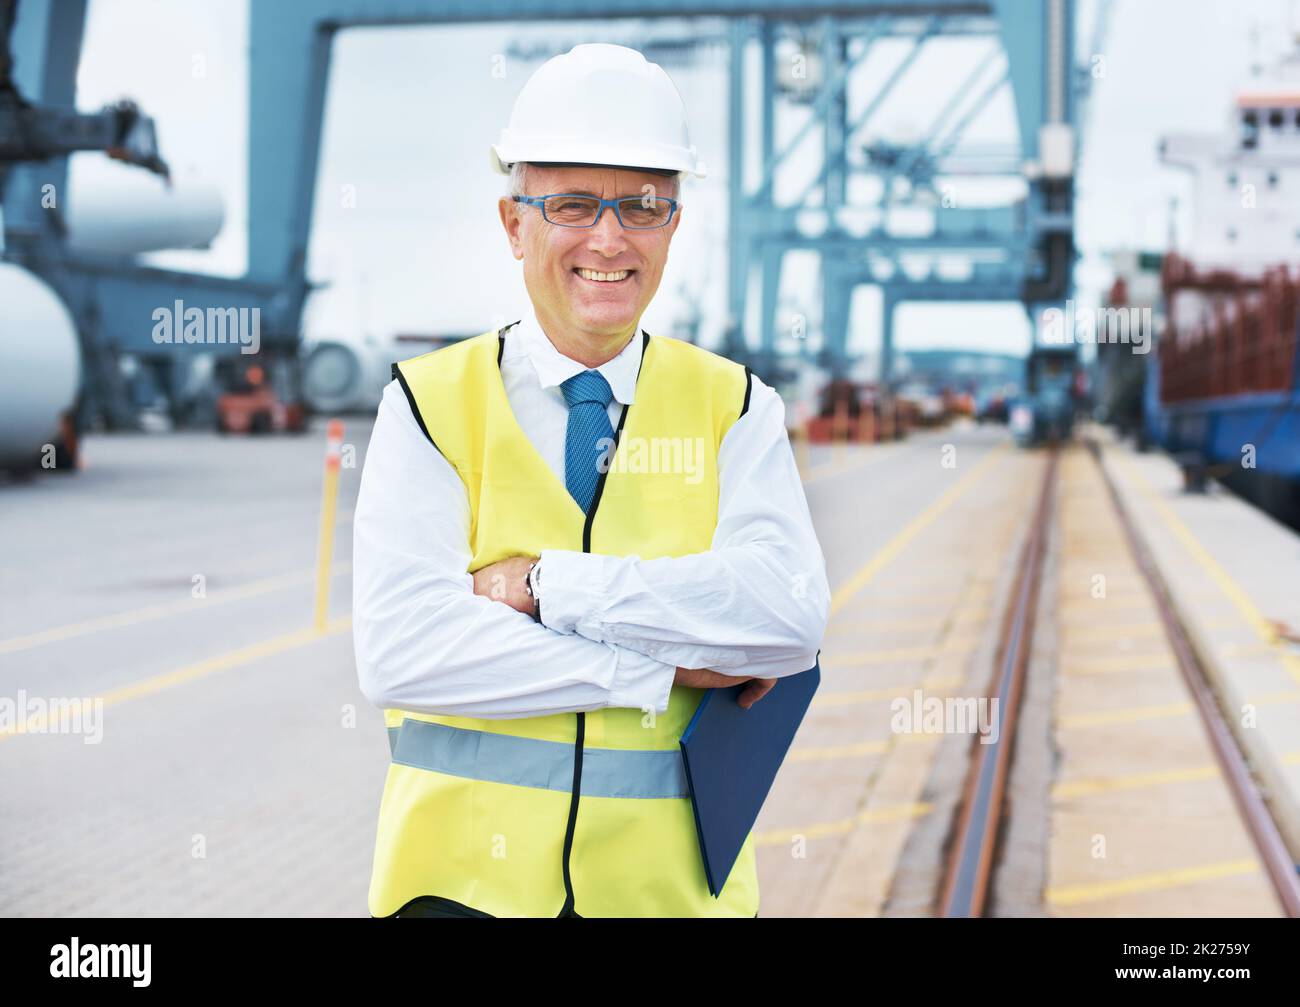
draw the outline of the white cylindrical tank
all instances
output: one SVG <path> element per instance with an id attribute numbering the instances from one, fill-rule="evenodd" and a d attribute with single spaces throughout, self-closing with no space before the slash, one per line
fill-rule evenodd
<path id="1" fill-rule="evenodd" d="M 395 350 L 387 350 L 378 342 L 370 341 L 360 344 L 330 340 L 322 340 L 312 345 L 306 356 L 303 371 L 303 396 L 312 411 L 318 413 L 373 412 L 378 406 L 385 385 L 390 379 L 391 362 L 399 358 Z"/>
<path id="2" fill-rule="evenodd" d="M 177 181 L 170 186 L 154 176 L 134 171 L 89 179 L 77 178 L 67 210 L 68 246 L 75 251 L 123 255 L 132 255 L 160 250 L 208 248 L 224 224 L 224 205 L 219 190 L 212 184 Z"/>
<path id="3" fill-rule="evenodd" d="M 46 444 L 59 445 L 62 439 L 61 422 L 64 412 L 72 408 L 81 380 L 81 355 L 76 329 L 70 312 L 52 288 L 36 275 L 14 263 L 0 262 L 0 467 L 23 467 L 37 465 Z"/>

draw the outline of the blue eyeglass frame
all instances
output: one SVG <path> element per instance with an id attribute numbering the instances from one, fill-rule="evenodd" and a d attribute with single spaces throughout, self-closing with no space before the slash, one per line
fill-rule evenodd
<path id="1" fill-rule="evenodd" d="M 554 193 L 541 196 L 532 196 L 516 195 L 512 196 L 513 201 L 537 207 L 546 221 L 554 226 L 570 227 L 584 229 L 595 227 L 600 221 L 606 208 L 612 208 L 620 225 L 625 229 L 659 229 L 668 225 L 682 204 L 670 197 L 658 196 L 653 197 L 655 201 L 663 201 L 670 205 L 669 217 L 661 224 L 637 227 L 624 224 L 617 204 L 627 200 L 642 200 L 642 196 L 626 196 L 613 199 L 604 199 L 583 193 Z M 591 224 L 583 225 L 555 222 L 546 216 L 544 206 L 546 200 L 564 196 L 598 201 L 599 205 L 596 216 Z"/>

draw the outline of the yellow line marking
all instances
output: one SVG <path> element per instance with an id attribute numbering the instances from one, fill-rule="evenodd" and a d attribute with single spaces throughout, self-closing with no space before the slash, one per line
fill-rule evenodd
<path id="1" fill-rule="evenodd" d="M 1188 769 L 1129 775 L 1116 777 L 1085 779 L 1062 782 L 1052 788 L 1052 797 L 1057 798 L 1066 798 L 1095 795 L 1120 790 L 1128 790 L 1177 783 L 1218 779 L 1221 773 L 1216 765 L 1206 765 Z"/>
<path id="2" fill-rule="evenodd" d="M 899 743 L 937 743 L 944 736 L 940 733 L 909 733 L 895 735 L 892 740 L 864 742 L 845 745 L 816 747 L 812 746 L 791 749 L 787 758 L 791 761 L 828 761 L 843 758 L 853 758 L 865 755 L 882 754 L 892 746 Z"/>
<path id="3" fill-rule="evenodd" d="M 1255 873 L 1259 870 L 1258 862 L 1252 859 L 1213 863 L 1193 868 L 1141 874 L 1120 881 L 1078 884 L 1046 889 L 1044 899 L 1054 905 L 1069 905 L 1126 895 L 1176 888 L 1202 881 Z"/>
<path id="4" fill-rule="evenodd" d="M 816 761 L 849 758 L 865 755 L 880 754 L 889 749 L 890 741 L 872 741 L 852 744 L 833 746 L 791 748 L 787 757 L 789 762 Z"/>
<path id="5" fill-rule="evenodd" d="M 1277 644 L 1277 632 L 1245 591 L 1205 548 L 1173 509 L 1162 499 L 1139 469 L 1123 459 L 1121 463 L 1161 517 L 1169 530 L 1221 591 L 1233 604 L 1261 641 L 1271 644 Z M 1284 667 L 1294 680 L 1300 683 L 1300 658 L 1278 647 L 1277 653 Z"/>
<path id="6" fill-rule="evenodd" d="M 1063 661 L 1061 667 L 1064 674 L 1087 676 L 1138 671 L 1163 670 L 1175 670 L 1177 666 L 1174 658 L 1170 653 L 1165 652 L 1153 654 L 1120 655 L 1112 657 L 1098 658 L 1072 657 Z"/>
<path id="7" fill-rule="evenodd" d="M 955 579 L 952 569 L 941 569 L 927 575 L 911 576 L 896 574 L 890 577 L 888 587 L 892 596 L 906 589 L 916 589 L 913 593 L 920 598 L 934 595 L 934 586 L 953 587 Z M 963 554 L 963 559 L 967 560 L 972 574 L 967 582 L 951 591 L 951 595 L 964 597 L 974 590 L 989 592 L 995 585 L 988 577 L 974 575 L 979 571 L 987 568 L 988 564 L 1004 557 L 995 553 L 978 553 L 968 552 Z"/>
<path id="8" fill-rule="evenodd" d="M 934 657 L 971 651 L 980 642 L 978 638 L 963 638 L 955 637 L 950 641 L 938 645 L 898 648 L 890 650 L 873 650 L 838 653 L 821 660 L 821 668 L 852 667 Z"/>
<path id="9" fill-rule="evenodd" d="M 1073 605 L 1102 607 L 1108 603 L 1125 602 L 1149 597 L 1150 593 L 1144 586 L 1120 588 L 1113 579 L 1108 579 L 1106 594 L 1101 597 L 1093 597 L 1090 587 L 1078 588 L 1069 586 L 1060 593 L 1059 597 L 1062 602 Z M 1073 556 L 1066 555 L 1065 562 L 1072 567 L 1083 567 L 1102 566 L 1112 570 L 1116 560 L 1092 554 Z M 1071 583 L 1075 582 L 1075 578 L 1071 576 Z"/>
<path id="10" fill-rule="evenodd" d="M 940 617 L 933 617 L 925 619 L 905 620 L 894 619 L 887 616 L 872 618 L 836 621 L 828 629 L 828 635 L 847 633 L 851 631 L 872 630 L 898 632 L 913 632 L 942 627 L 961 627 L 979 626 L 984 624 L 990 619 L 990 610 L 986 608 L 977 611 L 959 613 L 950 618 Z"/>
<path id="11" fill-rule="evenodd" d="M 1268 655 L 1274 653 L 1277 648 L 1275 643 L 1257 642 L 1250 644 L 1225 644 L 1223 648 L 1224 655 L 1228 657 L 1237 658 Z"/>
<path id="12" fill-rule="evenodd" d="M 1095 598 L 1084 592 L 1072 591 L 1068 592 L 1062 591 L 1057 596 L 1055 608 L 1060 613 L 1080 614 L 1089 613 L 1097 617 L 1099 621 L 1113 621 L 1116 613 L 1128 613 L 1146 609 L 1152 597 L 1149 592 L 1111 592 L 1105 597 Z M 1091 575 L 1092 570 L 1105 567 L 1113 562 L 1104 557 L 1069 558 L 1062 563 L 1062 578 L 1074 581 Z M 1155 622 L 1159 620 L 1148 617 L 1140 621 Z"/>
<path id="13" fill-rule="evenodd" d="M 1059 726 L 1063 728 L 1076 728 L 1109 725 L 1183 716 L 1193 712 L 1194 708 L 1190 702 L 1170 705 L 1135 707 L 1060 717 L 1058 721 Z"/>
<path id="14" fill-rule="evenodd" d="M 816 694 L 812 701 L 812 706 L 823 707 L 841 706 L 911 695 L 917 689 L 937 691 L 959 686 L 962 682 L 961 678 L 950 677 L 941 679 L 928 680 L 920 683 L 907 683 L 870 690 L 821 693 Z"/>
<path id="15" fill-rule="evenodd" d="M 1123 640 L 1133 637 L 1164 636 L 1164 624 L 1153 621 L 1129 624 L 1084 626 L 1077 623 L 1065 626 L 1062 635 L 1069 639 L 1070 645 L 1075 647 L 1097 640 Z M 1074 640 L 1075 635 L 1080 639 Z"/>
<path id="16" fill-rule="evenodd" d="M 316 571 L 312 568 L 255 580 L 237 587 L 210 592 L 206 598 L 187 597 L 52 628 L 28 635 L 0 641 L 0 654 L 11 653 L 101 631 L 133 625 L 174 615 L 201 611 L 204 607 L 244 600 L 264 594 L 310 582 Z M 350 562 L 340 562 L 333 567 L 336 575 L 347 573 L 352 569 Z"/>
<path id="17" fill-rule="evenodd" d="M 1005 445 L 999 445 L 990 451 L 972 468 L 892 539 L 833 594 L 830 612 L 835 615 L 911 542 L 920 533 L 951 507 L 953 503 L 971 488 L 982 475 L 1005 456 L 1008 449 Z"/>
<path id="18" fill-rule="evenodd" d="M 859 599 L 860 607 L 866 609 L 895 607 L 902 607 L 912 610 L 922 610 L 929 609 L 940 610 L 948 608 L 961 601 L 980 603 L 990 601 L 993 592 L 986 590 L 976 592 L 955 591 L 951 592 L 927 592 L 923 594 L 909 595 L 892 594 L 888 596 L 866 595 Z"/>
<path id="19" fill-rule="evenodd" d="M 224 670 L 228 670 L 260 659 L 289 651 L 350 629 L 352 620 L 349 615 L 329 621 L 323 633 L 313 627 L 296 631 L 233 650 L 178 669 L 138 681 L 111 691 L 98 698 L 106 707 L 161 691 Z M 42 716 L 33 716 L 26 721 L 22 728 L 12 727 L 0 731 L 0 741 L 26 733 L 45 733 L 49 728 Z M 54 730 L 58 730 L 66 717 L 62 715 Z M 66 707 L 61 710 L 61 715 L 68 712 Z"/>
<path id="20" fill-rule="evenodd" d="M 952 617 L 940 616 L 910 620 L 892 618 L 886 613 L 873 619 L 845 620 L 830 624 L 826 635 L 877 634 L 904 634 L 913 637 L 928 630 L 982 629 L 990 620 L 991 614 L 987 611 Z"/>
<path id="21" fill-rule="evenodd" d="M 1300 691 L 1291 690 L 1248 696 L 1245 700 L 1246 704 L 1262 706 L 1280 705 L 1300 701 Z"/>
<path id="22" fill-rule="evenodd" d="M 823 838 L 848 832 L 858 825 L 874 824 L 919 818 L 931 812 L 933 805 L 927 802 L 886 806 L 867 810 L 852 818 L 814 824 L 799 828 L 763 831 L 753 834 L 756 845 L 768 845 L 785 844 L 796 838 Z"/>
<path id="23" fill-rule="evenodd" d="M 1283 755 L 1281 760 L 1283 764 L 1292 765 L 1300 764 L 1300 750 L 1296 750 Z"/>
<path id="24" fill-rule="evenodd" d="M 1063 599 L 1058 610 L 1063 615 L 1077 616 L 1082 613 L 1111 616 L 1115 607 L 1126 609 L 1136 609 L 1140 603 L 1143 610 L 1147 608 L 1155 609 L 1155 602 L 1149 592 L 1126 594 L 1110 594 L 1106 598 L 1094 599 L 1079 597 Z M 1071 561 L 1076 565 L 1083 565 L 1083 560 Z"/>

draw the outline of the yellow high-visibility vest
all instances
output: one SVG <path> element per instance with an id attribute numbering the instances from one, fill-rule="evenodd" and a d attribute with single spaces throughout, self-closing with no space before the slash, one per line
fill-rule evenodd
<path id="1" fill-rule="evenodd" d="M 759 904 L 753 837 L 748 837 L 719 897 L 709 894 L 678 742 L 704 693 L 674 685 L 665 714 L 625 708 L 517 719 L 479 719 L 386 709 L 392 754 L 380 812 L 369 901 L 371 915 L 390 915 L 422 896 L 443 899 L 492 916 L 755 916 Z M 718 451 L 724 436 L 748 406 L 750 377 L 742 366 L 678 340 L 642 335 L 642 361 L 633 405 L 624 409 L 616 434 L 617 446 L 586 516 L 531 443 L 514 418 L 500 374 L 502 329 L 394 365 L 394 370 L 429 441 L 456 469 L 469 493 L 471 572 L 507 557 L 558 549 L 651 559 L 708 551 L 718 519 Z M 705 448 L 690 468 L 655 463 L 687 443 Z"/>

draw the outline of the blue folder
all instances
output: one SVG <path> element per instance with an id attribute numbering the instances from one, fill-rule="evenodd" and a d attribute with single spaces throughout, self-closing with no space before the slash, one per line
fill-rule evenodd
<path id="1" fill-rule="evenodd" d="M 747 710 L 736 703 L 745 685 L 707 690 L 680 740 L 680 744 L 710 893 L 717 898 L 756 819 L 821 679 L 818 663 L 809 670 L 780 679 L 764 697 Z"/>

